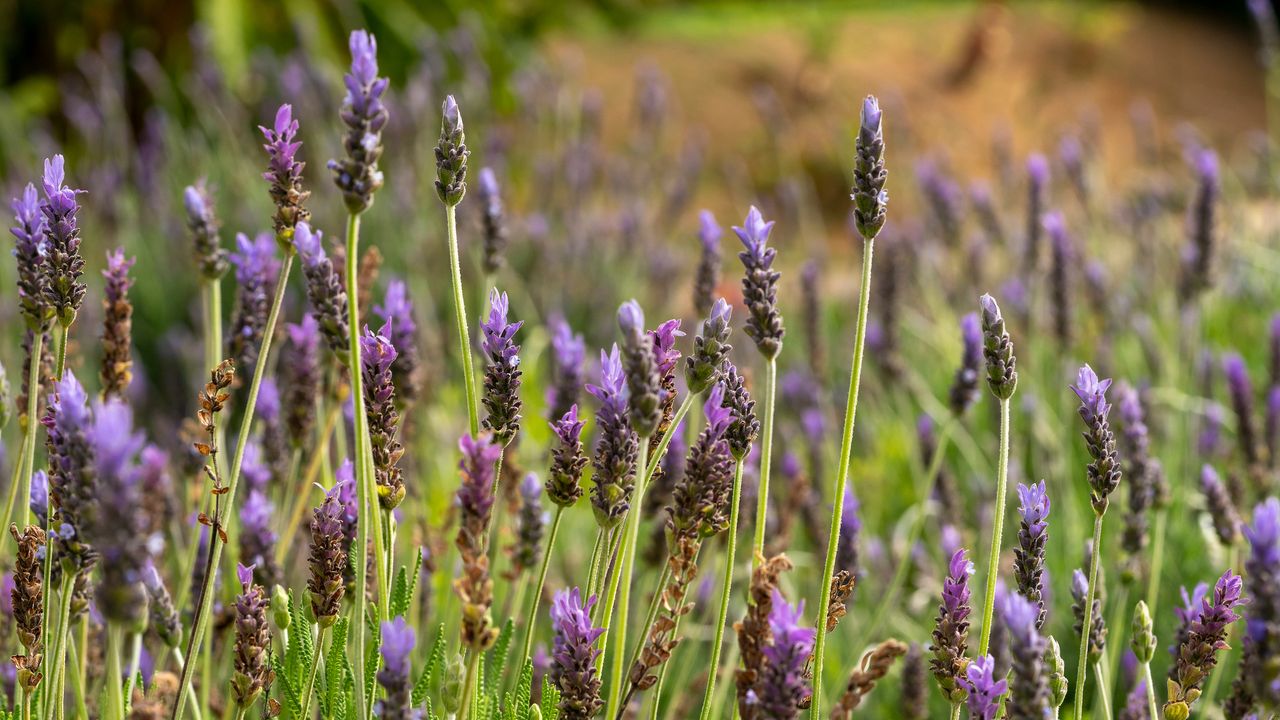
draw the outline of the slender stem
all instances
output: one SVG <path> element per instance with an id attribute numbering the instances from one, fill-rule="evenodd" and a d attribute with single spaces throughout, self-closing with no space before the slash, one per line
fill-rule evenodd
<path id="1" fill-rule="evenodd" d="M 309 720 L 310 716 L 310 705 L 316 676 L 323 650 L 327 627 L 320 625 L 311 666 L 309 670 L 302 700 L 302 712 L 298 717 L 302 720 Z M 305 628 L 299 631 L 307 632 Z"/>
<path id="2" fill-rule="evenodd" d="M 200 705 L 197 699 L 195 691 L 193 687 L 189 686 L 185 690 L 191 704 L 194 720 L 202 720 Z M 175 660 L 180 667 L 185 666 L 185 661 L 180 647 L 175 646 L 171 649 Z"/>
<path id="3" fill-rule="evenodd" d="M 261 383 L 269 358 L 272 340 L 279 316 L 294 255 L 289 252 L 281 264 L 274 295 L 241 423 L 228 485 L 214 527 L 225 527 L 235 500 L 245 451 L 252 426 Z M 213 604 L 213 590 L 223 546 L 216 532 L 211 532 L 209 541 L 210 569 L 203 579 L 199 606 L 193 625 L 187 654 L 188 662 L 184 663 L 177 701 L 174 708 L 173 720 L 182 720 L 187 698 L 186 689 L 191 683 L 195 667 L 192 661 L 200 649 Z M 357 598 L 363 597 L 363 592 L 356 592 Z M 356 665 L 359 669 L 364 664 L 357 661 Z"/>
<path id="4" fill-rule="evenodd" d="M 41 354 L 43 350 L 43 333 L 34 332 L 32 342 L 28 376 L 27 395 L 26 429 L 24 435 L 24 446 L 22 452 L 22 470 L 20 479 L 22 483 L 24 501 L 18 504 L 19 528 L 24 528 L 30 524 L 30 503 L 24 500 L 30 497 L 31 479 L 34 469 L 35 443 L 39 421 L 37 417 L 37 405 L 40 388 L 39 372 Z"/>
<path id="5" fill-rule="evenodd" d="M 127 667 L 128 673 L 124 693 L 124 704 L 121 708 L 127 708 L 131 703 L 135 680 L 139 672 L 142 646 L 142 637 L 141 633 L 133 632 L 131 641 L 130 662 Z"/>
<path id="6" fill-rule="evenodd" d="M 951 720 L 959 720 L 962 705 L 958 703 L 952 705 L 950 716 Z"/>
<path id="7" fill-rule="evenodd" d="M 719 670 L 719 664 L 732 589 L 736 550 L 739 509 L 744 461 L 739 459 L 735 464 L 728 534 L 720 601 L 711 649 L 708 678 L 699 720 L 709 720 L 713 709 L 713 701 Z"/>
<path id="8" fill-rule="evenodd" d="M 474 703 L 474 696 L 477 690 L 477 678 L 481 653 L 472 648 L 466 671 L 465 680 L 461 697 L 462 701 L 458 720 L 467 720 Z"/>
<path id="9" fill-rule="evenodd" d="M 666 587 L 670 579 L 670 564 L 664 562 L 657 582 L 655 586 L 655 591 L 651 600 L 641 627 L 647 629 L 652 627 L 660 608 L 660 604 Z M 629 657 L 626 668 L 633 667 L 639 658 L 644 646 L 644 642 L 639 642 Z M 634 691 L 634 685 L 630 685 L 627 698 L 623 701 L 621 711 L 629 700 L 630 693 Z"/>
<path id="10" fill-rule="evenodd" d="M 1099 695 L 1103 712 L 1102 717 L 1106 720 L 1111 720 L 1112 716 L 1109 693 L 1109 685 L 1104 668 L 1101 661 L 1094 664 L 1094 672 L 1098 687 Z"/>
<path id="11" fill-rule="evenodd" d="M 825 563 L 821 584 L 818 589 L 819 609 L 817 616 L 817 634 L 814 661 L 813 698 L 811 706 L 811 719 L 821 720 L 823 669 L 826 638 L 825 625 L 830 599 L 829 589 L 833 578 L 843 509 L 843 498 L 847 487 L 863 360 L 865 336 L 868 319 L 874 248 L 874 238 L 864 239 L 864 249 L 858 314 L 850 380 L 846 405 L 838 468 L 834 478 L 830 498 L 833 508 L 829 529 Z M 767 398 L 766 417 L 772 418 L 772 394 Z M 757 517 L 757 523 L 763 527 L 763 517 Z M 766 482 L 762 480 L 761 484 L 762 492 Z M 764 442 L 770 442 L 767 433 Z M 756 533 L 763 532 L 761 526 Z"/>
<path id="12" fill-rule="evenodd" d="M 763 415 L 761 439 L 761 455 L 757 496 L 752 561 L 753 569 L 764 560 L 764 537 L 766 531 L 773 432 L 776 385 L 776 358 L 769 358 L 766 362 Z"/>
<path id="13" fill-rule="evenodd" d="M 356 718 L 366 718 L 372 710 L 372 703 L 365 696 L 364 659 L 368 574 L 367 549 L 371 535 L 374 541 L 374 565 L 378 599 L 384 598 L 380 519 L 376 506 L 370 444 L 367 434 L 367 419 L 362 386 L 362 367 L 360 343 L 359 279 L 358 266 L 360 217 L 350 212 L 346 229 L 345 274 L 348 291 L 348 367 L 354 411 L 355 472 L 359 502 L 359 518 L 371 520 L 357 523 L 358 562 L 356 569 L 356 580 L 354 629 Z"/>
<path id="14" fill-rule="evenodd" d="M 59 324 L 59 340 L 56 351 L 55 379 L 61 381 L 64 376 L 67 347 L 69 339 L 69 325 L 65 325 Z"/>
<path id="15" fill-rule="evenodd" d="M 586 586 L 587 597 L 597 594 L 596 587 L 601 570 L 602 560 L 601 559 L 608 544 L 608 531 L 601 526 L 597 531 L 596 541 L 593 547 L 587 583 Z"/>
<path id="16" fill-rule="evenodd" d="M 1101 540 L 1103 524 L 1103 514 L 1095 514 L 1092 548 L 1089 573 L 1089 583 L 1084 606 L 1084 620 L 1082 625 L 1074 704 L 1076 718 L 1082 718 L 1087 677 L 1089 640 L 1092 629 L 1093 614 L 1092 609 L 1096 594 L 1096 587 L 1101 549 Z"/>
<path id="17" fill-rule="evenodd" d="M 25 436 L 19 447 L 19 455 L 11 470 L 9 491 L 0 523 L 0 528 L 7 528 L 9 524 L 18 493 L 18 489 L 21 485 L 20 478 L 21 471 L 25 465 L 25 459 L 22 455 L 25 451 Z"/>
<path id="18" fill-rule="evenodd" d="M 995 595 L 999 566 L 1006 502 L 1009 449 L 1010 421 L 1010 399 L 1001 399 L 1000 404 L 1000 443 L 993 529 L 989 554 L 979 651 L 979 657 L 986 655 L 989 648 L 992 626 Z"/>
<path id="19" fill-rule="evenodd" d="M 1160 717 L 1158 710 L 1151 669 L 1149 662 L 1142 664 L 1142 672 L 1145 683 L 1149 717 L 1155 719 Z"/>
<path id="20" fill-rule="evenodd" d="M 54 677 L 49 679 L 45 694 L 48 699 L 63 693 L 63 684 L 59 680 L 65 667 L 66 648 L 69 637 L 68 628 L 71 604 L 76 574 L 63 567 L 57 618 L 55 622 L 51 657 L 54 661 L 52 668 Z M 41 717 L 52 718 L 54 713 L 53 703 L 47 700 Z"/>
<path id="21" fill-rule="evenodd" d="M 479 433 L 479 421 L 472 355 L 461 272 L 458 245 L 456 215 L 456 206 L 446 204 L 446 221 L 451 270 L 452 288 L 460 354 L 462 363 L 470 432 L 473 436 Z"/>
<path id="22" fill-rule="evenodd" d="M 121 677 L 121 661 L 120 657 L 121 629 L 108 622 L 107 633 L 107 659 L 106 674 L 104 680 L 106 684 L 108 703 L 108 708 L 103 710 L 103 718 L 123 718 L 124 703 L 122 694 Z"/>
<path id="23" fill-rule="evenodd" d="M 905 546 L 906 551 L 898 563 L 890 583 L 869 622 L 861 633 L 862 639 L 855 643 L 852 647 L 864 647 L 866 638 L 874 638 L 889 610 L 897 606 L 897 597 L 905 583 L 908 572 L 912 565 L 910 558 L 911 549 L 915 547 L 925 524 L 927 503 L 941 469 L 942 461 L 949 442 L 954 420 L 945 424 L 939 433 L 937 444 L 931 457 L 923 485 L 925 494 L 917 498 L 915 506 L 916 514 L 912 521 Z"/>
<path id="24" fill-rule="evenodd" d="M 521 663 L 529 659 L 535 634 L 537 615 L 541 597 L 548 571 L 552 552 L 564 510 L 564 506 L 557 506 L 552 521 L 544 549 L 538 577 L 530 604 L 525 625 L 526 636 L 522 652 L 518 659 Z"/>
<path id="25" fill-rule="evenodd" d="M 677 409 L 667 430 L 661 437 L 652 455 L 652 462 L 648 463 L 645 479 L 646 486 L 652 479 L 656 471 L 660 466 L 673 436 L 701 393 L 688 393 Z"/>
<path id="26" fill-rule="evenodd" d="M 72 660 L 78 663 L 77 670 L 77 706 L 82 718 L 88 719 L 88 713 L 84 709 L 88 699 L 88 657 L 89 635 L 89 618 L 87 613 L 80 618 L 79 625 L 79 636 L 77 645 L 72 648 L 73 655 L 77 646 L 79 649 L 78 656 Z M 196 720 L 200 720 L 199 712 L 196 712 Z"/>
<path id="27" fill-rule="evenodd" d="M 602 626 L 617 639 L 613 649 L 607 707 L 605 718 L 615 717 L 621 695 L 631 590 L 633 584 L 632 577 L 642 511 L 647 476 L 647 460 L 650 438 L 646 436 L 640 438 L 636 472 L 637 482 L 630 501 L 630 508 L 626 517 L 625 533 L 619 550 L 620 566 L 614 574 L 611 585 L 618 586 L 618 597 L 616 605 L 617 619 L 613 621 L 610 612 L 613 608 L 607 603 Z"/>
<path id="28" fill-rule="evenodd" d="M 77 646 L 73 645 L 69 648 L 70 658 L 68 665 L 72 680 L 77 688 L 75 696 L 76 706 L 76 720 L 86 720 L 90 717 L 87 708 L 87 702 L 85 690 L 84 672 L 81 668 L 80 659 L 85 654 L 77 651 Z"/>

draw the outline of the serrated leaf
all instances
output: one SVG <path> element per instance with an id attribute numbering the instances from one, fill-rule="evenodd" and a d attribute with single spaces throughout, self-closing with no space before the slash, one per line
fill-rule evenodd
<path id="1" fill-rule="evenodd" d="M 412 573 L 405 566 L 401 566 L 394 581 L 390 601 L 390 617 L 407 616 L 411 608 L 421 568 L 422 558 L 420 551 L 415 554 L 415 560 Z"/>
<path id="2" fill-rule="evenodd" d="M 439 684 L 439 673 L 444 663 L 444 657 L 445 651 L 443 638 L 444 638 L 445 627 L 442 622 L 438 628 L 427 662 L 412 690 L 411 697 L 414 706 L 420 705 Z"/>
<path id="3" fill-rule="evenodd" d="M 542 692 L 539 704 L 539 709 L 544 720 L 558 720 L 559 714 L 560 691 L 549 676 L 543 677 L 543 685 Z"/>
<path id="4" fill-rule="evenodd" d="M 328 650 L 324 653 L 325 665 L 325 674 L 320 690 L 320 702 L 322 718 L 339 718 L 345 716 L 345 712 L 339 712 L 345 698 L 345 692 L 349 686 L 345 681 L 343 671 L 349 622 L 347 618 L 341 616 L 331 628 L 331 636 Z"/>
<path id="5" fill-rule="evenodd" d="M 301 715 L 300 691 L 295 687 L 294 681 L 288 674 L 285 661 L 273 654 L 272 661 L 277 676 L 272 688 L 278 688 L 284 700 L 283 704 L 291 716 L 296 718 Z"/>
<path id="6" fill-rule="evenodd" d="M 380 628 L 376 622 L 370 622 L 366 638 L 365 657 L 365 698 L 374 698 L 374 685 L 381 660 L 380 649 Z"/>
<path id="7" fill-rule="evenodd" d="M 531 702 L 533 675 L 533 666 L 531 660 L 526 660 L 522 669 L 520 677 L 515 690 L 514 705 L 515 711 L 514 720 L 528 720 L 529 710 Z"/>
<path id="8" fill-rule="evenodd" d="M 514 632 L 514 620 L 508 619 L 504 624 L 494 645 L 490 651 L 487 660 L 486 682 L 480 685 L 482 695 L 494 688 L 489 687 L 490 682 L 500 685 L 505 673 L 505 669 Z"/>
<path id="9" fill-rule="evenodd" d="M 291 632 L 285 658 L 283 675 L 287 675 L 295 688 L 301 688 L 305 682 L 305 674 L 309 671 L 314 655 L 313 639 L 310 632 L 311 624 L 304 611 L 301 603 L 290 589 L 288 594 Z"/>

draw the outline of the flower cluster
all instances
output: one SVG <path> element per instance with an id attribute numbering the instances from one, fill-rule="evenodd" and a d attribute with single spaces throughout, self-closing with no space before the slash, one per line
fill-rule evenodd
<path id="1" fill-rule="evenodd" d="M 519 434 L 522 404 L 519 393 L 522 376 L 520 365 L 520 347 L 514 340 L 515 335 L 523 325 L 522 321 L 508 322 L 509 303 L 507 294 L 494 289 L 490 292 L 488 318 L 481 326 L 482 334 L 481 346 L 487 361 L 484 373 L 484 389 L 482 401 L 489 414 L 483 421 L 483 427 L 491 432 L 502 445 L 507 445 Z"/>
<path id="2" fill-rule="evenodd" d="M 378 166 L 383 151 L 382 133 L 390 116 L 381 98 L 390 83 L 386 77 L 378 77 L 377 44 L 373 35 L 363 30 L 352 31 L 349 40 L 349 47 L 352 59 L 349 73 L 343 76 L 347 92 L 344 98 L 340 118 L 347 128 L 343 143 L 346 156 L 341 160 L 329 160 L 328 167 L 333 174 L 335 183 L 343 195 L 348 211 L 354 214 L 361 213 L 372 205 L 374 193 L 383 185 L 383 175 Z"/>

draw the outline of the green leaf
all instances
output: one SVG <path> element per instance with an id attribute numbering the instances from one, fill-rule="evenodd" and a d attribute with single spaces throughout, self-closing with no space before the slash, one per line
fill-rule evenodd
<path id="1" fill-rule="evenodd" d="M 488 683 L 492 682 L 501 685 L 501 680 L 504 676 L 510 648 L 514 632 L 514 620 L 508 619 L 504 624 L 500 633 L 493 647 L 490 651 L 487 660 L 486 682 L 480 686 L 483 695 L 493 689 Z"/>
<path id="2" fill-rule="evenodd" d="M 289 715 L 296 718 L 302 714 L 300 697 L 301 693 L 294 680 L 289 674 L 286 667 L 286 661 L 273 654 L 272 661 L 276 675 L 276 680 L 273 684 L 273 688 L 278 688 L 283 700 L 282 704 Z"/>
<path id="3" fill-rule="evenodd" d="M 328 649 L 325 654 L 325 675 L 320 695 L 321 715 L 326 718 L 345 718 L 346 698 L 351 686 L 346 677 L 346 647 L 349 624 L 349 620 L 341 616 L 331 628 L 331 637 Z"/>
<path id="4" fill-rule="evenodd" d="M 365 697 L 371 700 L 374 696 L 374 686 L 381 659 L 380 652 L 380 628 L 377 622 L 370 616 L 368 632 L 366 636 L 365 659 Z"/>
<path id="5" fill-rule="evenodd" d="M 527 720 L 529 716 L 529 709 L 531 702 L 533 675 L 533 666 L 531 660 L 525 660 L 515 691 L 514 707 L 515 709 L 514 720 Z"/>
<path id="6" fill-rule="evenodd" d="M 444 640 L 445 627 L 442 622 L 438 628 L 426 665 L 414 686 L 411 695 L 413 706 L 419 706 L 439 685 L 439 675 L 444 665 L 444 657 L 445 653 Z"/>
<path id="7" fill-rule="evenodd" d="M 411 573 L 404 565 L 399 569 L 393 584 L 390 602 L 390 610 L 389 617 L 407 616 L 411 608 L 420 572 L 422 560 L 422 555 L 420 551 L 415 554 L 414 566 Z"/>
<path id="8" fill-rule="evenodd" d="M 543 687 L 539 707 L 542 716 L 544 720 L 558 720 L 560 714 L 558 706 L 560 699 L 560 692 L 548 674 L 543 680 Z"/>
<path id="9" fill-rule="evenodd" d="M 287 676 L 294 688 L 301 688 L 305 682 L 305 675 L 309 670 L 314 654 L 313 641 L 310 630 L 311 622 L 304 611 L 301 603 L 290 589 L 288 595 L 289 599 L 290 625 L 289 643 L 286 652 L 282 672 L 278 671 L 277 674 Z"/>

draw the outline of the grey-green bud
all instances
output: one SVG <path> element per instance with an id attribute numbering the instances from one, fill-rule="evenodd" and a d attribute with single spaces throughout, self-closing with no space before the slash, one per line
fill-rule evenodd
<path id="1" fill-rule="evenodd" d="M 1157 645 L 1157 640 L 1153 630 L 1153 622 L 1148 608 L 1145 602 L 1140 600 L 1136 606 L 1132 624 L 1131 648 L 1140 663 L 1146 664 L 1151 662 L 1154 656 Z"/>
<path id="2" fill-rule="evenodd" d="M 1065 674 L 1066 670 L 1058 642 L 1053 636 L 1049 636 L 1044 657 L 1044 661 L 1049 673 L 1050 700 L 1052 707 L 1057 708 L 1064 703 L 1068 690 L 1068 681 Z"/>
<path id="3" fill-rule="evenodd" d="M 287 631 L 291 623 L 290 605 L 288 596 L 284 588 L 279 585 L 275 585 L 273 589 L 270 604 L 270 609 L 273 622 L 279 631 Z"/>

